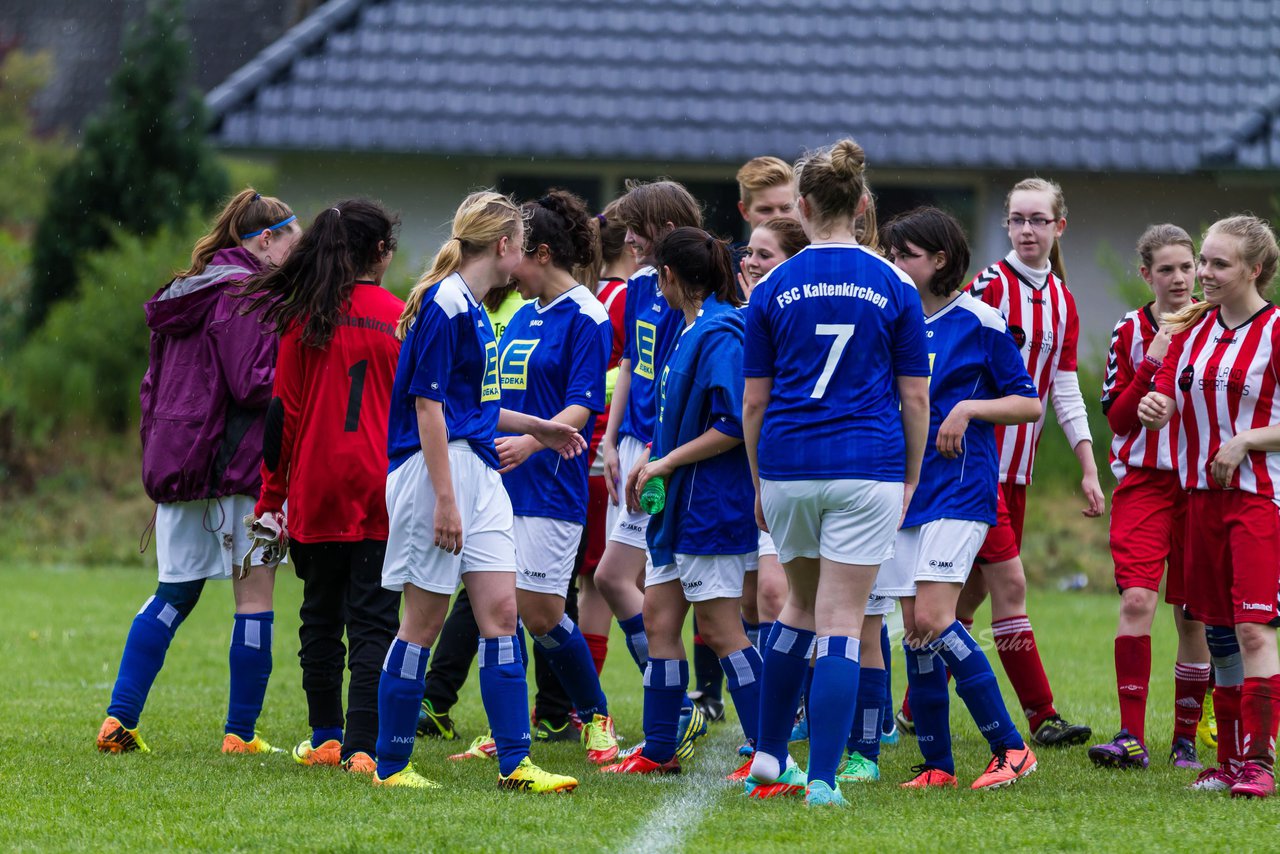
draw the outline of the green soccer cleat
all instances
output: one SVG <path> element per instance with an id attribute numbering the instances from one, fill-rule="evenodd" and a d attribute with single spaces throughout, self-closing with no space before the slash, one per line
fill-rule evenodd
<path id="1" fill-rule="evenodd" d="M 855 752 L 848 755 L 844 766 L 837 775 L 836 782 L 855 783 L 861 783 L 876 782 L 880 780 L 880 771 L 878 763 L 859 753 Z"/>
<path id="2" fill-rule="evenodd" d="M 823 806 L 846 807 L 847 803 L 838 787 L 832 787 L 821 781 L 814 781 L 809 783 L 805 794 L 805 806 Z"/>

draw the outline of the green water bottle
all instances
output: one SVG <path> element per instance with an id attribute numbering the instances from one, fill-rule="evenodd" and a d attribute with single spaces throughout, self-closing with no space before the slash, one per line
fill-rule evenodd
<path id="1" fill-rule="evenodd" d="M 640 508 L 650 515 L 654 515 L 662 511 L 665 505 L 665 483 L 662 477 L 653 477 L 647 481 L 642 490 L 639 499 Z"/>

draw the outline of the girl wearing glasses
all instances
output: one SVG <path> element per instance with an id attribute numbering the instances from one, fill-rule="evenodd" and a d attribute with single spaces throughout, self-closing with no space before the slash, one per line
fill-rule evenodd
<path id="1" fill-rule="evenodd" d="M 1098 479 L 1085 406 L 1077 377 L 1078 312 L 1066 284 L 1059 240 L 1066 227 L 1066 206 L 1061 187 L 1047 179 L 1031 178 L 1016 183 L 1006 199 L 1007 227 L 1012 249 L 1008 255 L 979 274 L 968 287 L 969 292 L 1002 312 L 1043 405 L 1051 395 L 1057 418 L 1082 467 L 1081 484 L 1088 506 L 1081 511 L 1087 517 L 1101 517 L 1106 503 Z M 996 426 L 1000 479 L 997 524 L 990 531 L 976 559 L 981 572 L 971 574 L 957 609 L 961 621 L 971 626 L 974 612 L 989 591 L 992 598 L 993 632 L 1001 661 L 1028 717 L 1033 741 L 1045 746 L 1085 743 L 1093 732 L 1086 726 L 1069 723 L 1058 714 L 1027 613 L 1025 572 L 1020 557 L 1027 487 L 1031 484 L 1034 457 L 1044 423 L 1044 412 L 1035 423 Z"/>

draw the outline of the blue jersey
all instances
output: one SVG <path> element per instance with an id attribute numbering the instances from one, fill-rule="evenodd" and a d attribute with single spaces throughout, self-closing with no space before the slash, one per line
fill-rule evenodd
<path id="1" fill-rule="evenodd" d="M 442 402 L 448 441 L 465 440 L 485 463 L 496 470 L 499 466 L 494 442 L 501 405 L 498 377 L 497 345 L 490 320 L 457 272 L 430 288 L 424 295 L 421 307 L 402 345 L 392 391 L 388 437 L 389 472 L 394 470 L 421 448 L 415 401 L 420 397 Z"/>
<path id="2" fill-rule="evenodd" d="M 695 322 L 682 331 L 663 368 L 659 390 L 659 416 L 651 456 L 657 458 L 713 429 L 741 440 L 743 315 L 739 311 L 708 296 Z M 647 536 L 654 565 L 672 564 L 675 553 L 698 555 L 737 555 L 756 551 L 759 534 L 754 517 L 754 489 L 744 445 L 740 444 L 730 450 L 694 464 L 678 468 L 668 481 L 665 508 L 650 521 Z"/>
<path id="3" fill-rule="evenodd" d="M 996 524 L 996 494 L 1000 468 L 993 423 L 972 419 L 966 431 L 960 456 L 948 460 L 935 449 L 938 429 L 955 406 L 963 400 L 988 400 L 1014 395 L 1038 398 L 1037 391 L 1025 367 L 1019 349 L 999 311 L 967 293 L 963 293 L 933 316 L 925 318 L 926 339 L 931 367 L 929 437 L 925 448 L 920 481 L 903 524 L 908 528 L 945 518 Z"/>
<path id="4" fill-rule="evenodd" d="M 630 360 L 631 380 L 627 403 L 619 429 L 619 434 L 633 437 L 644 443 L 651 443 L 657 416 L 656 389 L 662 366 L 683 326 L 683 314 L 670 308 L 658 287 L 658 272 L 652 267 L 644 267 L 628 280 L 625 313 L 625 338 L 622 358 Z"/>
<path id="5" fill-rule="evenodd" d="M 769 272 L 756 287 L 747 310 L 744 376 L 773 378 L 771 396 L 764 418 L 758 449 L 760 477 L 773 480 L 861 479 L 891 482 L 904 480 L 905 449 L 896 376 L 929 376 L 921 301 L 912 283 L 901 271 L 877 255 L 858 245 L 825 244 L 808 246 Z"/>
<path id="6" fill-rule="evenodd" d="M 521 307 L 507 325 L 498 349 L 502 407 L 549 420 L 569 406 L 580 405 L 595 413 L 603 411 L 605 403 L 605 373 L 612 343 L 612 330 L 606 310 L 588 289 L 578 285 L 544 306 L 535 301 Z M 516 515 L 547 517 L 585 524 L 588 487 L 588 455 L 584 453 L 566 462 L 553 450 L 543 448 L 531 454 L 525 462 L 502 477 Z M 589 445 L 595 418 L 589 417 L 582 432 Z"/>

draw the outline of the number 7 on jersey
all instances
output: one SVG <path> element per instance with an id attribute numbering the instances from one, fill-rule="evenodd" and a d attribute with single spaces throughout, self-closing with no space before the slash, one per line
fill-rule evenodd
<path id="1" fill-rule="evenodd" d="M 855 324 L 815 324 L 815 336 L 835 336 L 828 353 L 826 362 L 811 395 L 812 399 L 820 399 L 824 397 L 827 386 L 837 366 L 848 343 L 853 336 L 855 329 Z"/>

